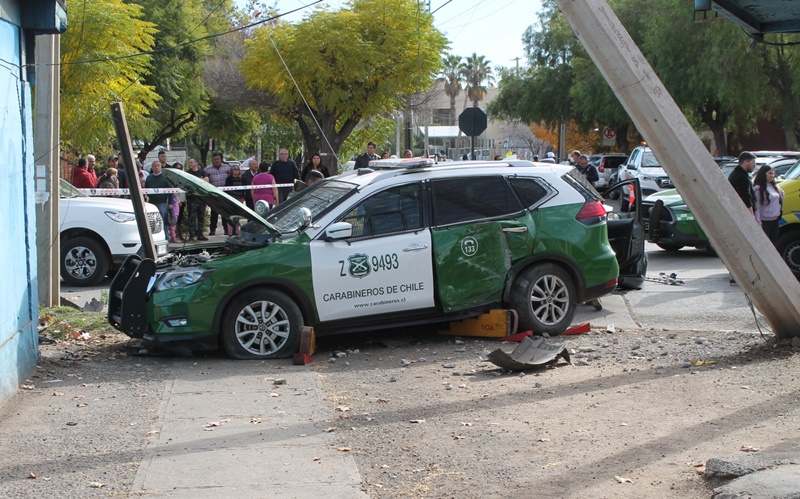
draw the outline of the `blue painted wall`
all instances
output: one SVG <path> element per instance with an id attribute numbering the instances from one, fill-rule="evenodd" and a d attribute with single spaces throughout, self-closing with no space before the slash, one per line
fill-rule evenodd
<path id="1" fill-rule="evenodd" d="M 2 270 L 0 281 L 0 402 L 15 392 L 35 368 L 38 352 L 38 301 L 36 252 L 32 120 L 32 112 L 30 87 L 20 66 L 22 58 L 22 31 L 18 23 L 0 18 L 0 239 L 0 259 Z M 8 0 L 2 0 L 3 7 L 9 6 Z"/>

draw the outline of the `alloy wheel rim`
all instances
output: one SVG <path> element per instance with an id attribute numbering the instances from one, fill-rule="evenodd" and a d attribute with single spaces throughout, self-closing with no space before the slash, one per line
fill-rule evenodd
<path id="1" fill-rule="evenodd" d="M 564 281 L 560 278 L 554 275 L 545 275 L 538 279 L 532 288 L 531 295 L 531 305 L 533 313 L 537 320 L 543 324 L 549 326 L 557 324 L 566 317 L 569 310 L 569 291 Z"/>
<path id="2" fill-rule="evenodd" d="M 268 355 L 276 352 L 286 344 L 290 331 L 290 322 L 287 312 L 277 304 L 266 300 L 260 300 L 252 303 L 241 310 L 236 318 L 235 327 L 235 336 L 241 347 L 251 353 L 258 355 Z"/>
<path id="3" fill-rule="evenodd" d="M 75 278 L 80 279 L 85 279 L 91 277 L 96 270 L 97 266 L 96 256 L 90 249 L 82 246 L 76 246 L 69 251 L 65 258 L 65 267 L 68 273 Z"/>

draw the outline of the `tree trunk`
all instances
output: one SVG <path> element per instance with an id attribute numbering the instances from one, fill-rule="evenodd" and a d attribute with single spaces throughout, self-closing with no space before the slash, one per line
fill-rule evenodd
<path id="1" fill-rule="evenodd" d="M 722 105 L 718 102 L 707 103 L 699 111 L 701 119 L 712 132 L 715 144 L 715 151 L 712 151 L 712 155 L 719 156 L 726 156 L 728 152 L 727 144 L 725 134 L 725 124 L 727 120 L 727 114 L 722 111 Z"/>
<path id="2" fill-rule="evenodd" d="M 625 123 L 615 127 L 616 135 L 616 139 L 617 145 L 621 152 L 628 154 L 630 150 L 630 146 L 629 144 L 628 137 L 629 123 Z"/>

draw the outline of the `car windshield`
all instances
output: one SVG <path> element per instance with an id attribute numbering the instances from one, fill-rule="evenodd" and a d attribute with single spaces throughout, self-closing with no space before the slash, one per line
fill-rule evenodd
<path id="1" fill-rule="evenodd" d="M 311 219 L 315 220 L 357 190 L 358 185 L 338 180 L 329 179 L 307 188 L 295 195 L 290 197 L 286 202 L 280 205 L 274 212 L 270 212 L 266 220 L 281 233 L 289 233 L 299 230 L 304 225 L 300 213 L 301 208 L 308 208 L 311 212 Z"/>
<path id="2" fill-rule="evenodd" d="M 643 155 L 641 166 L 644 167 L 662 167 L 658 161 L 655 157 L 653 153 L 649 151 L 645 151 Z"/>
<path id="3" fill-rule="evenodd" d="M 785 178 L 788 180 L 795 180 L 799 178 L 800 178 L 800 161 L 798 161 L 787 173 L 786 171 Z"/>
<path id="4" fill-rule="evenodd" d="M 59 188 L 60 198 L 69 198 L 80 197 L 85 196 L 80 191 L 71 184 L 64 179 L 60 179 Z"/>

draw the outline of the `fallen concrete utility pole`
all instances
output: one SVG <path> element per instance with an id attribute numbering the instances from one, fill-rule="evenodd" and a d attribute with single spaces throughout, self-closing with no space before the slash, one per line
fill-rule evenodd
<path id="1" fill-rule="evenodd" d="M 778 338 L 800 337 L 800 284 L 722 174 L 713 159 L 623 26 L 605 0 L 555 0 L 585 48 L 658 158 L 739 285 L 764 315 Z"/>

